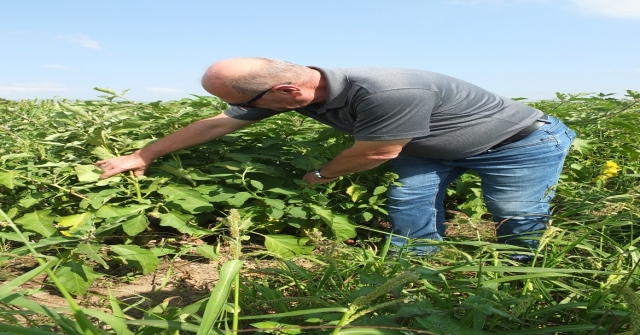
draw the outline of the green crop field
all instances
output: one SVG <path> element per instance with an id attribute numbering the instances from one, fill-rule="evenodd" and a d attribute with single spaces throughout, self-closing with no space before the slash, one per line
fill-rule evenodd
<path id="1" fill-rule="evenodd" d="M 131 152 L 195 120 L 221 113 L 226 105 L 214 97 L 195 96 L 177 101 L 145 103 L 129 101 L 123 93 L 96 87 L 103 95 L 95 101 L 53 100 L 0 101 L 0 335 L 9 334 L 364 334 L 640 334 L 640 93 L 629 90 L 623 99 L 609 94 L 557 94 L 556 99 L 528 103 L 562 120 L 578 133 L 557 190 L 551 221 L 533 263 L 525 266 L 507 259 L 515 247 L 495 243 L 490 218 L 482 202 L 478 178 L 470 173 L 451 186 L 447 202 L 450 216 L 449 233 L 439 254 L 420 258 L 402 254 L 388 258 L 385 236 L 385 191 L 395 178 L 384 164 L 373 170 L 346 176 L 328 184 L 310 187 L 299 180 L 307 172 L 319 167 L 352 143 L 350 137 L 293 113 L 284 113 L 204 145 L 176 152 L 154 162 L 142 179 L 125 173 L 103 180 L 92 162 Z M 146 293 L 120 297 L 115 291 L 142 278 L 154 278 Z M 186 279 L 199 276 L 211 279 L 198 287 L 204 293 L 197 295 Z M 58 297 L 64 304 L 55 306 L 39 298 L 43 294 Z M 170 287 L 177 287 L 159 300 L 148 295 Z M 177 285 L 178 264 L 191 266 Z M 191 296 L 180 296 L 180 284 Z"/>

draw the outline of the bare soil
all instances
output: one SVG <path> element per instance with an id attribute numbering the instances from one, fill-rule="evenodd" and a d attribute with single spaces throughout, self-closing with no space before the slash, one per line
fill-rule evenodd
<path id="1" fill-rule="evenodd" d="M 82 307 L 110 310 L 108 298 L 109 291 L 122 303 L 139 306 L 139 310 L 147 310 L 164 302 L 171 306 L 185 306 L 208 296 L 218 280 L 219 268 L 228 259 L 223 254 L 217 261 L 188 256 L 180 258 L 164 259 L 154 272 L 144 275 L 128 273 L 131 269 L 124 267 L 111 267 L 108 271 L 96 266 L 95 271 L 104 274 L 95 281 L 87 294 L 75 298 Z M 474 238 L 480 237 L 489 240 L 494 236 L 494 228 L 491 222 L 477 223 L 458 212 L 449 212 L 450 218 L 447 229 L 447 236 L 458 237 L 464 236 Z M 46 275 L 40 275 L 18 288 L 22 292 L 32 292 L 30 298 L 43 305 L 50 307 L 67 307 L 68 303 L 47 280 Z M 0 284 L 37 267 L 38 263 L 30 256 L 25 256 L 0 264 Z M 243 277 L 262 276 L 278 266 L 278 262 L 259 258 L 249 258 L 244 261 L 243 270 Z M 298 260 L 297 265 L 308 269 L 313 266 L 310 261 Z"/>

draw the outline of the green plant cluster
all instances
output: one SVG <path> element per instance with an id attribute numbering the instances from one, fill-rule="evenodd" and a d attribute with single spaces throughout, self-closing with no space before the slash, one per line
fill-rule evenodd
<path id="1" fill-rule="evenodd" d="M 351 143 L 349 137 L 292 113 L 285 113 L 212 142 L 162 157 L 140 178 L 125 174 L 101 180 L 93 161 L 128 153 L 193 121 L 218 114 L 226 105 L 215 98 L 198 96 L 173 102 L 137 103 L 110 89 L 96 88 L 105 95 L 98 101 L 0 101 L 0 215 L 0 265 L 32 254 L 41 265 L 19 277 L 7 280 L 0 290 L 0 334 L 234 334 L 242 332 L 261 334 L 484 334 L 494 333 L 543 334 L 636 334 L 640 332 L 640 253 L 638 246 L 640 151 L 637 136 L 640 125 L 640 94 L 630 90 L 622 100 L 606 94 L 557 94 L 557 99 L 530 104 L 559 118 L 579 133 L 558 188 L 553 217 L 533 263 L 525 267 L 504 256 L 518 250 L 480 238 L 447 238 L 438 255 L 422 258 L 402 254 L 388 258 L 385 246 L 367 242 L 366 232 L 375 230 L 375 222 L 385 219 L 384 192 L 395 179 L 385 166 L 312 189 L 298 181 L 303 174 L 320 166 Z M 137 307 L 108 296 L 111 313 L 80 307 L 71 298 L 86 292 L 103 269 L 123 264 L 140 273 L 152 273 L 163 258 L 190 253 L 202 258 L 217 259 L 223 246 L 231 257 L 220 269 L 220 279 L 208 298 L 182 307 L 169 306 L 166 302 L 144 312 L 143 318 L 130 316 Z M 486 215 L 477 177 L 470 173 L 450 189 L 450 204 L 478 224 Z M 43 272 L 70 303 L 67 309 L 53 309 L 29 300 L 19 286 Z M 278 265 L 257 279 L 242 271 L 244 262 L 265 257 L 276 259 Z M 176 237 L 214 239 L 203 245 L 170 243 Z M 243 250 L 247 242 L 259 242 L 265 249 L 251 257 Z M 356 248 L 342 243 L 359 235 Z M 304 260 L 313 265 L 302 267 L 297 260 Z"/>

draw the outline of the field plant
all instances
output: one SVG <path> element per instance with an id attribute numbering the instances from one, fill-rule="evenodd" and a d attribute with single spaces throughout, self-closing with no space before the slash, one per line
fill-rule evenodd
<path id="1" fill-rule="evenodd" d="M 311 188 L 298 180 L 307 172 L 319 167 L 351 143 L 349 137 L 292 112 L 279 115 L 209 143 L 177 152 L 155 161 L 142 179 L 126 173 L 102 181 L 92 162 L 130 152 L 191 122 L 220 113 L 227 106 L 214 97 L 195 96 L 177 101 L 144 103 L 127 100 L 125 93 L 96 87 L 102 95 L 96 101 L 46 100 L 0 101 L 0 268 L 34 259 L 35 265 L 17 277 L 0 277 L 0 334 L 443 334 L 640 334 L 640 259 L 639 242 L 640 144 L 640 93 L 629 90 L 623 99 L 607 94 L 558 94 L 556 98 L 529 104 L 559 118 L 579 133 L 558 186 L 550 225 L 531 264 L 518 264 L 505 257 L 519 250 L 495 242 L 492 235 L 474 229 L 491 221 L 483 204 L 477 177 L 470 173 L 450 188 L 449 206 L 468 226 L 466 233 L 444 239 L 441 253 L 420 259 L 405 253 L 389 258 L 384 240 L 385 192 L 395 177 L 386 167 L 344 177 L 332 183 Z M 107 311 L 86 307 L 76 302 L 105 274 L 116 268 L 127 268 L 129 273 L 144 275 L 155 272 L 160 263 L 182 255 L 220 262 L 219 279 L 207 298 L 179 307 L 166 301 L 148 309 L 106 295 Z M 29 298 L 33 291 L 21 289 L 21 285 L 45 273 L 44 283 L 66 297 L 69 308 L 52 308 Z M 268 261 L 270 265 L 257 274 L 245 265 Z"/>

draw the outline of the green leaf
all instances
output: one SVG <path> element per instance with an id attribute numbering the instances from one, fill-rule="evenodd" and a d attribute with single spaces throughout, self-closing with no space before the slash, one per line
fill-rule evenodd
<path id="1" fill-rule="evenodd" d="M 385 186 L 379 186 L 374 189 L 373 195 L 379 195 L 385 193 L 387 191 L 387 187 Z"/>
<path id="2" fill-rule="evenodd" d="M 102 159 L 102 160 L 111 158 L 115 157 L 108 149 L 103 146 L 97 146 L 90 152 L 100 159 Z"/>
<path id="3" fill-rule="evenodd" d="M 169 185 L 158 189 L 158 192 L 168 197 L 166 202 L 171 202 L 176 204 L 189 213 L 195 214 L 213 211 L 213 205 L 197 191 L 187 187 L 173 185 Z"/>
<path id="4" fill-rule="evenodd" d="M 177 168 L 167 165 L 161 165 L 160 170 L 167 172 L 179 178 L 182 178 L 189 182 L 191 186 L 196 186 L 196 183 L 188 172 L 183 169 L 179 168 Z"/>
<path id="5" fill-rule="evenodd" d="M 586 152 L 590 152 L 593 147 L 593 145 L 587 140 L 582 139 L 580 138 L 576 138 L 572 144 L 572 149 L 574 149 L 584 154 Z"/>
<path id="6" fill-rule="evenodd" d="M 276 209 L 281 210 L 285 208 L 285 204 L 282 200 L 276 199 L 264 199 L 264 202 L 271 207 L 275 208 Z"/>
<path id="7" fill-rule="evenodd" d="M 18 175 L 18 173 L 14 171 L 11 171 L 7 172 L 0 172 L 0 184 L 10 189 L 13 189 L 16 184 L 16 179 Z"/>
<path id="8" fill-rule="evenodd" d="M 106 246 L 102 244 L 86 243 L 80 243 L 75 247 L 74 253 L 79 254 L 83 254 L 91 260 L 102 265 L 106 269 L 110 268 L 105 261 L 101 256 L 101 249 Z"/>
<path id="9" fill-rule="evenodd" d="M 73 106 L 61 101 L 56 102 L 62 107 L 83 119 L 90 121 L 92 121 L 91 117 L 81 108 L 77 106 Z"/>
<path id="10" fill-rule="evenodd" d="M 200 326 L 197 332 L 197 335 L 208 335 L 212 329 L 214 324 L 219 318 L 225 304 L 228 299 L 234 280 L 237 277 L 242 266 L 242 261 L 238 260 L 232 260 L 224 263 L 220 270 L 218 282 L 212 291 L 207 303 Z"/>
<path id="11" fill-rule="evenodd" d="M 115 96 L 119 96 L 118 95 L 114 90 L 108 88 L 98 87 L 94 87 L 94 90 L 105 93 L 110 94 Z"/>
<path id="12" fill-rule="evenodd" d="M 254 187 L 260 191 L 262 191 L 264 187 L 264 185 L 260 182 L 256 180 L 250 180 L 250 184 Z"/>
<path id="13" fill-rule="evenodd" d="M 147 274 L 155 270 L 161 261 L 148 249 L 144 249 L 134 245 L 114 245 L 110 247 L 112 251 L 128 261 L 136 263 L 141 269 L 143 274 Z"/>
<path id="14" fill-rule="evenodd" d="M 308 217 L 308 213 L 306 212 L 304 208 L 300 207 L 291 207 L 288 211 L 289 215 L 296 218 L 306 218 Z"/>
<path id="15" fill-rule="evenodd" d="M 286 195 L 295 195 L 299 193 L 299 192 L 294 191 L 286 189 L 280 188 L 272 188 L 264 191 L 267 192 L 271 192 Z"/>
<path id="16" fill-rule="evenodd" d="M 280 257 L 287 258 L 298 255 L 307 255 L 312 253 L 314 247 L 305 245 L 309 239 L 305 237 L 301 238 L 288 235 L 264 235 L 265 239 L 265 245 L 267 250 L 280 256 Z"/>
<path id="17" fill-rule="evenodd" d="M 239 207 L 243 205 L 246 201 L 247 200 L 251 198 L 252 196 L 250 193 L 246 192 L 238 192 L 231 197 L 227 199 L 226 198 L 226 202 L 235 207 Z"/>
<path id="18" fill-rule="evenodd" d="M 317 205 L 311 204 L 309 206 L 315 214 L 319 216 L 327 225 L 329 225 L 335 236 L 339 241 L 347 240 L 356 236 L 356 227 L 349 222 L 348 218 L 344 215 L 337 215 L 333 213 L 328 209 L 323 208 Z"/>
<path id="19" fill-rule="evenodd" d="M 214 246 L 208 245 L 198 245 L 200 246 L 196 247 L 196 252 L 202 256 L 215 261 L 219 258 L 218 254 L 216 254 Z"/>
<path id="20" fill-rule="evenodd" d="M 33 231 L 45 237 L 49 237 L 57 231 L 54 222 L 54 218 L 50 216 L 51 210 L 37 210 L 32 213 L 25 214 L 25 215 L 15 220 L 15 222 L 21 224 L 23 228 L 28 230 Z"/>
<path id="21" fill-rule="evenodd" d="M 130 219 L 123 222 L 122 227 L 125 233 L 130 236 L 134 236 L 146 230 L 149 224 L 149 220 L 145 214 L 142 213 Z"/>
<path id="22" fill-rule="evenodd" d="M 76 236 L 80 235 L 84 235 L 89 229 L 93 227 L 92 213 L 83 213 L 81 214 L 76 214 L 60 218 L 58 218 L 58 227 L 68 228 L 60 231 L 61 235 L 70 236 L 74 235 Z"/>
<path id="23" fill-rule="evenodd" d="M 55 273 L 64 287 L 71 293 L 77 295 L 81 295 L 87 292 L 87 291 L 91 286 L 94 280 L 100 276 L 94 272 L 93 269 L 82 262 L 74 260 L 68 262 L 57 268 Z"/>
<path id="24" fill-rule="evenodd" d="M 75 165 L 74 168 L 79 182 L 94 182 L 100 180 L 100 176 L 103 172 L 93 165 Z"/>
<path id="25" fill-rule="evenodd" d="M 352 201 L 355 202 L 359 199 L 361 195 L 365 194 L 367 191 L 366 187 L 359 185 L 354 184 L 347 188 L 346 193 L 351 196 Z"/>
<path id="26" fill-rule="evenodd" d="M 160 226 L 168 226 L 174 228 L 180 232 L 186 234 L 192 235 L 198 237 L 211 234 L 211 231 L 189 223 L 189 222 L 193 217 L 193 215 L 174 212 L 162 214 L 160 216 L 161 221 L 160 222 Z"/>
<path id="27" fill-rule="evenodd" d="M 118 207 L 109 205 L 105 205 L 99 208 L 97 212 L 95 213 L 96 217 L 107 219 L 110 218 L 114 218 L 125 217 L 134 214 L 140 213 L 145 210 L 152 206 L 140 204 L 135 204 L 124 207 Z"/>

